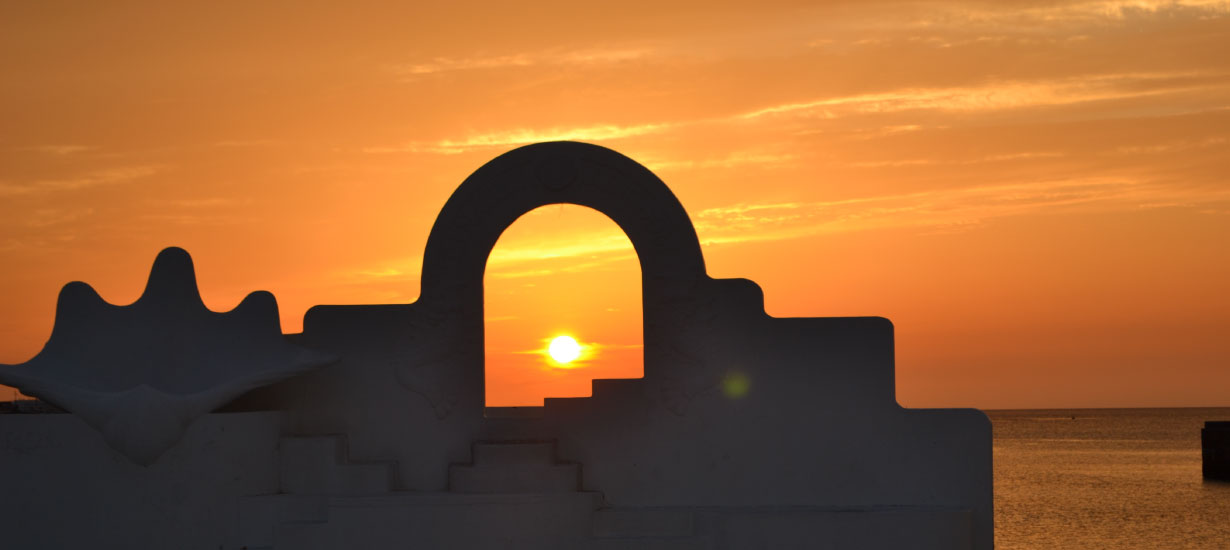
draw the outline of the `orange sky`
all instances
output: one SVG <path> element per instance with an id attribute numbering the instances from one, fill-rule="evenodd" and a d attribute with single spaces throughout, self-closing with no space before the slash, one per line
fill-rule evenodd
<path id="1" fill-rule="evenodd" d="M 57 291 L 68 280 L 86 280 L 113 304 L 135 300 L 158 250 L 181 245 L 193 255 L 207 305 L 229 310 L 250 290 L 270 289 L 280 301 L 285 331 L 298 332 L 304 310 L 317 303 L 407 303 L 417 298 L 420 261 L 430 224 L 450 193 L 470 172 L 505 150 L 534 141 L 576 139 L 612 147 L 653 169 L 675 192 L 697 225 L 711 276 L 751 278 L 765 289 L 767 311 L 778 316 L 882 315 L 897 324 L 898 398 L 906 406 L 1055 407 L 1230 405 L 1230 55 L 1230 2 L 766 2 L 622 3 L 604 8 L 589 2 L 400 4 L 234 3 L 3 3 L 0 14 L 0 362 L 19 363 L 36 354 L 50 332 Z M 635 267 L 605 220 L 553 206 L 510 228 L 489 263 L 488 294 L 524 288 L 537 270 L 595 281 L 626 280 Z"/>

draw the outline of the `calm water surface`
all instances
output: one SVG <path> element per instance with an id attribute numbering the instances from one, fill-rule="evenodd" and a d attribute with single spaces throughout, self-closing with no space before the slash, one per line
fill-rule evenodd
<path id="1" fill-rule="evenodd" d="M 1230 408 L 1212 409 L 1106 409 L 987 411 L 994 425 L 995 541 L 998 550 L 1100 549 L 1230 549 L 1230 484 L 1204 481 L 1201 475 L 1200 431 L 1205 420 L 1230 420 Z"/>

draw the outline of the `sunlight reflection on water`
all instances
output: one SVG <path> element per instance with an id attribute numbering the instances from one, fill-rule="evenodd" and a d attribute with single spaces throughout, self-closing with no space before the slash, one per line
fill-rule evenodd
<path id="1" fill-rule="evenodd" d="M 1230 420 L 1230 409 L 1143 409 L 1024 411 L 988 411 L 994 427 L 996 549 L 1005 550 L 1094 549 L 1114 550 L 1171 548 L 1210 549 L 1230 548 L 1230 483 L 1206 482 L 1201 477 L 1200 431 L 1205 420 Z"/>

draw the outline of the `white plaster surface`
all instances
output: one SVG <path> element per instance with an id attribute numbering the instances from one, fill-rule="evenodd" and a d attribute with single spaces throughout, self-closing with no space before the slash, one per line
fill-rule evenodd
<path id="1" fill-rule="evenodd" d="M 208 414 L 191 425 L 178 445 L 168 451 L 152 466 L 138 466 L 107 445 L 99 434 L 72 414 L 0 415 L 0 549 L 199 549 L 238 548 L 238 495 L 268 495 L 277 491 L 277 443 L 280 430 L 280 413 Z"/>
<path id="2" fill-rule="evenodd" d="M 179 441 L 187 427 L 196 419 L 249 390 L 281 380 L 335 360 L 325 353 L 292 345 L 282 336 L 275 298 L 268 292 L 252 292 L 231 312 L 215 313 L 206 308 L 199 295 L 192 262 L 186 250 L 168 247 L 156 257 L 145 292 L 132 305 L 116 306 L 105 302 L 89 285 L 79 282 L 68 283 L 60 293 L 52 336 L 39 354 L 22 365 L 0 365 L 0 381 L 70 411 L 101 432 L 111 446 L 137 464 L 148 465 Z"/>
<path id="3" fill-rule="evenodd" d="M 252 391 L 226 409 L 273 412 L 208 414 L 148 470 L 123 460 L 71 415 L 0 417 L 0 436 L 55 443 L 30 455 L 7 449 L 0 457 L 21 467 L 1 473 L 6 487 L 21 477 L 19 496 L 35 495 L 18 515 L 0 515 L 0 529 L 32 533 L 80 521 L 103 546 L 145 548 L 196 547 L 204 539 L 231 548 L 731 548 L 988 549 L 992 547 L 991 424 L 976 410 L 910 410 L 895 403 L 893 326 L 877 317 L 778 319 L 765 314 L 760 289 L 749 280 L 708 278 L 694 229 L 681 205 L 659 179 L 636 163 L 608 149 L 579 143 L 546 143 L 520 148 L 487 163 L 461 185 L 440 213 L 425 252 L 421 298 L 411 305 L 318 306 L 307 313 L 304 334 L 288 336 L 293 343 L 338 358 L 337 362 Z M 526 211 L 553 202 L 582 204 L 606 213 L 631 237 L 643 269 L 645 378 L 595 381 L 592 398 L 550 399 L 537 417 L 484 417 L 482 274 L 488 253 L 501 232 Z M 159 527 L 152 536 L 131 532 L 171 517 L 180 530 Z M 132 516 L 111 536 L 101 530 L 109 515 Z M 748 383 L 742 396 L 722 391 L 734 377 Z M 58 548 L 27 537 L 27 548 Z M 65 476 L 75 457 L 86 466 Z M 219 448 L 238 462 L 219 463 Z M 146 493 L 162 505 L 145 504 Z"/>

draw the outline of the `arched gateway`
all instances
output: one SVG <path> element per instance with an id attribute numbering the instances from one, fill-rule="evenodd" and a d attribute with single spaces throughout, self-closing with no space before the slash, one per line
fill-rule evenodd
<path id="1" fill-rule="evenodd" d="M 426 247 L 421 298 L 410 305 L 318 306 L 307 313 L 302 335 L 265 335 L 271 298 L 257 294 L 252 308 L 223 317 L 177 312 L 201 310 L 186 252 L 161 255 L 146 297 L 132 306 L 107 306 L 83 285 L 66 287 L 52 340 L 40 355 L 24 365 L 0 366 L 0 381 L 25 384 L 59 400 L 74 415 L 0 415 L 0 460 L 6 497 L 0 515 L 23 528 L 6 530 L 6 539 L 22 547 L 137 546 L 223 548 L 644 548 L 992 548 L 991 425 L 978 410 L 903 410 L 894 399 L 893 325 L 880 317 L 775 319 L 765 314 L 759 289 L 748 280 L 708 278 L 693 226 L 668 188 L 645 168 L 609 149 L 578 143 L 547 143 L 522 147 L 490 161 L 464 182 L 443 207 Z M 482 266 L 501 232 L 522 213 L 554 202 L 580 204 L 605 213 L 626 232 L 641 258 L 646 370 L 644 379 L 595 381 L 591 398 L 548 399 L 539 418 L 486 418 L 483 414 Z M 93 326 L 124 335 L 105 361 L 89 355 Z M 258 388 L 220 411 L 208 412 L 252 386 Z"/>
<path id="2" fill-rule="evenodd" d="M 522 215 L 538 207 L 554 204 L 573 204 L 590 207 L 608 216 L 627 234 L 639 256 L 646 279 L 646 303 L 652 299 L 647 296 L 663 296 L 686 291 L 706 277 L 698 238 L 685 210 L 666 185 L 646 168 L 615 151 L 594 145 L 572 142 L 553 142 L 526 146 L 503 154 L 481 167 L 462 183 L 443 206 L 430 234 L 424 255 L 421 300 L 448 303 L 472 301 L 476 295 L 481 298 L 482 273 L 488 255 L 501 233 Z"/>
<path id="3" fill-rule="evenodd" d="M 571 204 L 589 207 L 612 219 L 628 236 L 641 263 L 644 320 L 647 334 L 663 327 L 665 311 L 654 304 L 671 304 L 671 297 L 686 295 L 707 279 L 698 238 L 685 210 L 667 186 L 650 171 L 619 153 L 594 145 L 572 142 L 554 142 L 526 146 L 501 155 L 476 171 L 457 188 L 440 212 L 430 234 L 424 254 L 421 297 L 418 302 L 482 319 L 483 303 L 483 273 L 489 255 L 501 234 L 521 216 L 543 205 Z M 646 345 L 661 341 L 646 334 Z"/>

